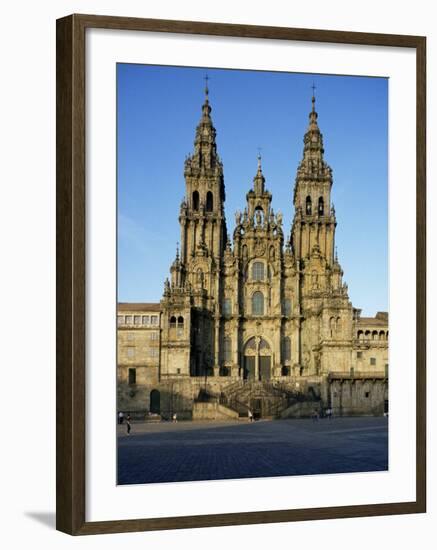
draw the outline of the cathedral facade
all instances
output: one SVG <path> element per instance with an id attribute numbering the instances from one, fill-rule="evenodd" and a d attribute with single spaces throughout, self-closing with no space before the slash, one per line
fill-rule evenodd
<path id="1" fill-rule="evenodd" d="M 179 210 L 180 245 L 170 269 L 170 278 L 165 281 L 163 297 L 159 304 L 118 304 L 118 408 L 140 413 L 158 413 L 165 417 L 176 412 L 187 418 L 219 418 L 240 416 L 252 408 L 261 416 L 282 417 L 307 415 L 313 410 L 331 408 L 338 414 L 381 414 L 388 409 L 388 313 L 380 312 L 373 318 L 361 317 L 360 310 L 352 306 L 335 248 L 336 215 L 331 201 L 332 171 L 324 158 L 323 137 L 319 128 L 314 95 L 304 140 L 303 157 L 297 169 L 293 196 L 294 216 L 290 235 L 284 235 L 282 213 L 274 211 L 259 155 L 257 170 L 243 210 L 235 214 L 235 227 L 232 237 L 228 234 L 225 215 L 225 187 L 222 163 L 218 154 L 207 87 L 201 117 L 196 130 L 193 153 L 184 160 L 185 196 Z"/>

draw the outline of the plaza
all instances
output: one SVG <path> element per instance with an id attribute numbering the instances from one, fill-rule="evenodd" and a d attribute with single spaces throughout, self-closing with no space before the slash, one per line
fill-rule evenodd
<path id="1" fill-rule="evenodd" d="M 118 462 L 118 484 L 156 483 L 301 475 L 380 471 L 388 470 L 388 417 L 343 417 L 330 419 L 294 419 L 250 422 L 241 420 L 233 422 L 151 422 L 133 423 L 131 433 L 127 436 L 125 424 L 117 426 Z"/>

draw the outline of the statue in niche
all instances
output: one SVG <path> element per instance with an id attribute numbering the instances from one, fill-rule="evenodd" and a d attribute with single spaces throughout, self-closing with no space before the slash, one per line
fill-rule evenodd
<path id="1" fill-rule="evenodd" d="M 262 224 L 262 217 L 261 212 L 260 210 L 256 210 L 255 215 L 256 219 L 256 223 L 258 226 Z"/>
<path id="2" fill-rule="evenodd" d="M 311 277 L 311 281 L 312 289 L 318 289 L 318 274 L 314 271 L 313 270 Z"/>
<path id="3" fill-rule="evenodd" d="M 203 272 L 201 268 L 198 268 L 197 270 L 196 281 L 199 286 L 203 287 L 203 283 L 204 279 Z"/>

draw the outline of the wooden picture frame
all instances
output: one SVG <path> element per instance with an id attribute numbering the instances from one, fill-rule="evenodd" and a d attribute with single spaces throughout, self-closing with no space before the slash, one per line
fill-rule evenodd
<path id="1" fill-rule="evenodd" d="M 426 229 L 426 38 L 418 36 L 411 36 L 241 25 L 86 15 L 71 15 L 57 21 L 57 291 L 57 530 L 73 535 L 280 522 L 426 512 L 426 507 Z M 86 197 L 85 186 L 85 31 L 90 28 L 129 30 L 136 31 L 236 37 L 407 48 L 416 50 L 416 121 L 417 125 L 416 142 L 417 249 L 416 270 L 417 277 L 416 372 L 416 499 L 410 502 L 267 511 L 90 522 L 85 520 L 85 444 L 86 422 L 85 391 L 86 358 L 85 353 L 85 319 L 86 315 L 85 276 L 86 243 L 85 220 Z"/>

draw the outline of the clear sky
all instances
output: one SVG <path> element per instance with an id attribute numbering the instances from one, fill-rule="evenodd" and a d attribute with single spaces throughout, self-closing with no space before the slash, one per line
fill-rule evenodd
<path id="1" fill-rule="evenodd" d="M 319 125 L 324 137 L 325 159 L 333 170 L 332 200 L 335 205 L 337 219 L 336 244 L 353 305 L 363 309 L 363 316 L 388 310 L 388 173 L 387 165 L 388 127 L 388 79 L 379 78 L 194 68 L 117 64 L 118 248 L 118 301 L 158 302 L 162 296 L 163 284 L 175 255 L 176 243 L 180 240 L 179 207 L 185 192 L 183 172 L 185 156 L 192 151 L 196 126 L 199 122 L 204 98 L 205 74 L 209 76 L 209 96 L 217 139 L 218 152 L 223 162 L 226 194 L 225 209 L 229 235 L 233 232 L 235 211 L 244 209 L 246 192 L 251 188 L 257 165 L 258 147 L 261 151 L 266 186 L 273 194 L 272 207 L 283 212 L 285 237 L 289 236 L 294 210 L 292 202 L 296 170 L 303 153 L 303 140 L 311 107 L 312 83 L 316 86 L 316 109 L 319 115 Z"/>

